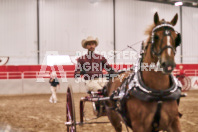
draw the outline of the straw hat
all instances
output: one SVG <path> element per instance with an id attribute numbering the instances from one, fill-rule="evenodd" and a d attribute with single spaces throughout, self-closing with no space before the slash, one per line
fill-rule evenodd
<path id="1" fill-rule="evenodd" d="M 96 46 L 98 46 L 98 41 L 99 43 L 98 38 L 95 38 L 95 40 L 92 36 L 88 36 L 87 39 L 83 39 L 81 43 L 82 43 L 82 47 L 86 49 L 86 43 L 89 42 L 93 41 L 96 42 Z"/>

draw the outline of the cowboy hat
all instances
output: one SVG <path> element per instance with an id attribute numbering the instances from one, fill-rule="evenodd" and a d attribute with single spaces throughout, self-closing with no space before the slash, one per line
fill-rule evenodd
<path id="1" fill-rule="evenodd" d="M 98 46 L 98 41 L 99 43 L 98 38 L 95 38 L 95 40 L 92 36 L 88 36 L 87 39 L 83 39 L 81 43 L 82 43 L 82 47 L 85 48 L 86 48 L 86 43 L 89 42 L 93 41 L 96 42 L 96 46 Z"/>

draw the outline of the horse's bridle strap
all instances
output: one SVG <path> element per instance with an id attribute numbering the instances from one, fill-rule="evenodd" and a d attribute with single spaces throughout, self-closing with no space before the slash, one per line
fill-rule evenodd
<path id="1" fill-rule="evenodd" d="M 151 48 L 152 50 L 151 51 L 155 54 L 153 55 L 160 56 L 165 49 L 170 48 L 173 50 L 174 56 L 176 53 L 175 49 L 171 46 L 167 46 L 169 45 L 163 47 L 163 48 L 159 50 L 161 51 L 157 53 L 156 51 L 155 53 L 154 46 L 153 44 Z"/>
<path id="2" fill-rule="evenodd" d="M 154 49 L 154 33 L 155 33 L 157 29 L 164 27 L 164 28 L 168 27 L 175 31 L 172 25 L 165 23 L 160 25 L 159 25 L 155 27 L 152 31 L 151 44 L 151 53 L 152 53 L 157 56 L 159 57 L 165 49 L 170 48 L 173 50 L 174 56 L 176 53 L 176 52 L 175 48 L 171 47 L 173 46 L 167 45 L 162 48 L 161 49 L 164 37 L 165 36 L 170 36 L 173 41 L 173 39 L 171 35 L 170 31 L 165 29 L 164 34 L 162 40 L 161 38 L 160 51 L 158 52 L 157 53 Z"/>
<path id="3" fill-rule="evenodd" d="M 164 23 L 165 24 L 161 24 L 157 26 L 154 28 L 153 28 L 152 32 L 156 32 L 154 31 L 162 27 L 169 27 L 173 29 L 175 28 L 170 24 Z"/>

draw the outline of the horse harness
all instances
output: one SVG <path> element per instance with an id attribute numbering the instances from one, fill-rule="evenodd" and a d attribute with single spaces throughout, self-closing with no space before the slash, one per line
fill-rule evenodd
<path id="1" fill-rule="evenodd" d="M 127 118 L 126 111 L 126 101 L 131 97 L 129 96 L 134 96 L 140 100 L 150 102 L 157 102 L 157 110 L 156 110 L 152 124 L 152 132 L 157 132 L 158 130 L 160 118 L 160 114 L 161 108 L 163 101 L 174 100 L 179 100 L 181 96 L 181 88 L 182 86 L 178 79 L 171 74 L 170 77 L 171 86 L 169 89 L 163 90 L 155 90 L 146 86 L 143 81 L 142 79 L 140 70 L 138 68 L 140 65 L 143 59 L 144 49 L 142 44 L 142 46 L 141 56 L 137 63 L 134 67 L 133 66 L 134 72 L 129 75 L 122 83 L 120 87 L 115 91 L 114 91 L 110 97 L 115 103 L 116 104 L 114 108 L 113 109 L 117 111 L 122 117 L 126 125 L 132 129 L 131 121 Z M 151 53 L 159 58 L 159 57 L 163 51 L 167 48 L 171 48 L 174 52 L 175 55 L 176 51 L 173 47 L 169 45 L 162 48 L 159 52 L 155 52 L 154 49 L 154 33 L 160 28 L 165 28 L 164 35 L 165 36 L 170 36 L 172 40 L 174 40 L 173 39 L 169 30 L 165 30 L 168 29 L 173 29 L 172 25 L 166 23 L 162 23 L 162 24 L 155 27 L 152 32 L 151 41 Z M 177 33 L 177 37 L 175 43 L 177 48 L 181 42 L 181 37 L 179 33 Z M 113 100 L 114 95 L 115 96 L 121 96 L 121 100 Z"/>
<path id="2" fill-rule="evenodd" d="M 179 100 L 181 95 L 181 84 L 177 79 L 177 78 L 172 75 L 170 75 L 170 78 L 172 86 L 169 89 L 165 90 L 155 90 L 148 87 L 144 84 L 140 74 L 140 73 L 139 69 L 138 71 L 135 71 L 126 78 L 125 79 L 121 85 L 117 90 L 113 92 L 110 98 L 112 98 L 115 96 L 119 96 L 123 97 L 119 100 L 114 100 L 116 104 L 113 109 L 117 111 L 122 117 L 126 125 L 132 128 L 130 121 L 127 117 L 126 112 L 126 101 L 131 97 L 129 96 L 133 96 L 143 101 L 153 102 L 154 101 L 158 103 L 157 106 L 157 108 L 152 125 L 153 129 L 153 132 L 158 129 L 159 125 L 160 116 L 161 106 L 163 102 L 163 101 L 174 100 Z"/>

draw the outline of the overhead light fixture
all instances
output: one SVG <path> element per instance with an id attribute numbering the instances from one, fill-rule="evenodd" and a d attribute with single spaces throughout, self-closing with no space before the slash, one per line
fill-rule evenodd
<path id="1" fill-rule="evenodd" d="M 100 1 L 98 0 L 90 0 L 88 1 L 92 4 L 94 4 Z"/>
<path id="2" fill-rule="evenodd" d="M 183 2 L 179 1 L 181 2 L 175 2 L 175 6 L 182 6 L 183 4 Z"/>

